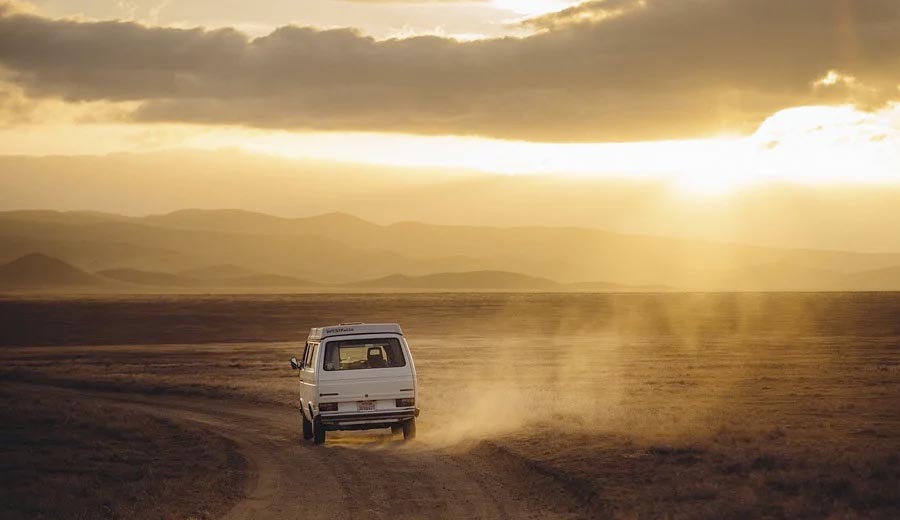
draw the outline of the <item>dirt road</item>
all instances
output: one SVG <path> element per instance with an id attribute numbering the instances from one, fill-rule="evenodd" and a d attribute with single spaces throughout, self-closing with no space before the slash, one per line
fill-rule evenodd
<path id="1" fill-rule="evenodd" d="M 324 447 L 300 440 L 297 412 L 289 408 L 251 405 L 210 399 L 108 393 L 45 387 L 41 391 L 98 399 L 121 407 L 156 415 L 172 421 L 193 423 L 237 442 L 251 469 L 244 496 L 225 517 L 230 519 L 305 518 L 351 519 L 444 518 L 582 518 L 596 515 L 585 498 L 573 484 L 486 442 L 452 450 L 429 445 L 427 438 L 410 443 L 392 439 L 387 433 L 332 432 Z"/>
<path id="2" fill-rule="evenodd" d="M 76 507 L 85 510 L 84 518 L 111 518 L 104 507 L 122 505 L 120 518 L 316 518 L 503 518 L 749 518 L 900 518 L 900 347 L 900 295 L 858 294 L 622 295 L 466 295 L 390 296 L 373 303 L 366 297 L 262 297 L 69 299 L 6 302 L 0 378 L 9 410 L 34 409 L 19 420 L 7 413 L 0 432 L 6 443 L 4 503 L 21 504 L 19 518 L 63 518 Z M 297 319 L 328 322 L 337 316 L 357 316 L 370 307 L 386 320 L 409 315 L 423 410 L 416 443 L 393 442 L 383 434 L 333 434 L 322 448 L 301 442 L 295 402 L 298 382 L 286 363 L 301 342 L 269 342 L 305 325 Z M 88 481 L 96 474 L 101 485 L 82 485 L 73 493 L 73 480 Z M 64 404 L 42 394 L 68 391 Z M 24 397 L 9 386 L 34 386 Z M 65 435 L 69 418 L 77 429 Z"/>

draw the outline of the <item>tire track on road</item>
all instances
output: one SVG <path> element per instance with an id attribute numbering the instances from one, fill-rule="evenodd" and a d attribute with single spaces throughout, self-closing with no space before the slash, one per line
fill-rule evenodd
<path id="1" fill-rule="evenodd" d="M 584 490 L 503 449 L 480 443 L 467 450 L 433 447 L 424 440 L 409 444 L 379 435 L 333 433 L 324 447 L 301 441 L 296 409 L 195 397 L 110 393 L 39 385 L 49 392 L 63 393 L 81 398 L 94 398 L 171 420 L 189 422 L 235 442 L 248 462 L 249 473 L 244 495 L 224 518 L 229 519 L 279 519 L 288 518 L 365 520 L 371 519 L 458 518 L 491 520 L 529 518 L 596 518 L 599 511 L 585 502 Z"/>

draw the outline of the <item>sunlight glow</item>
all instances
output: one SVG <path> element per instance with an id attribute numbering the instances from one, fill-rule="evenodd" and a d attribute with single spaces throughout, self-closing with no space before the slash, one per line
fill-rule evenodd
<path id="1" fill-rule="evenodd" d="M 577 0 L 491 0 L 491 4 L 496 7 L 505 10 L 511 11 L 521 15 L 532 16 L 558 11 L 579 3 L 581 2 Z"/>
<path id="2" fill-rule="evenodd" d="M 812 84 L 815 86 L 832 86 L 840 82 L 851 83 L 855 81 L 855 78 L 841 75 L 841 74 L 834 70 L 829 70 L 826 75 L 819 79 Z"/>
<path id="3" fill-rule="evenodd" d="M 312 133 L 302 134 L 243 130 L 207 133 L 190 140 L 189 146 L 210 149 L 232 146 L 252 152 L 291 158 L 306 158 L 410 167 L 434 167 L 506 174 L 549 174 L 640 179 L 668 179 L 680 190 L 695 195 L 718 195 L 761 182 L 786 182 L 810 184 L 833 183 L 900 183 L 900 105 L 893 105 L 877 113 L 862 112 L 850 106 L 827 107 L 821 106 L 799 107 L 781 111 L 770 117 L 751 136 L 687 140 L 628 143 L 536 143 L 453 136 L 431 137 L 393 134 L 349 133 Z"/>
<path id="4" fill-rule="evenodd" d="M 0 127 L 0 154 L 70 154 L 143 153 L 180 148 L 210 150 L 231 148 L 283 158 L 319 160 L 350 163 L 505 174 L 536 174 L 570 176 L 591 176 L 627 179 L 662 179 L 685 194 L 702 196 L 723 195 L 748 186 L 774 182 L 809 184 L 900 184 L 900 103 L 871 113 L 848 106 L 806 106 L 782 110 L 767 118 L 752 135 L 669 141 L 622 143 L 540 143 L 454 136 L 422 136 L 382 133 L 268 131 L 242 128 L 168 124 L 149 125 L 84 123 L 86 109 L 96 113 L 122 111 L 123 107 L 88 104 L 78 109 L 53 103 L 43 105 L 31 116 L 38 121 L 59 120 L 53 124 Z"/>

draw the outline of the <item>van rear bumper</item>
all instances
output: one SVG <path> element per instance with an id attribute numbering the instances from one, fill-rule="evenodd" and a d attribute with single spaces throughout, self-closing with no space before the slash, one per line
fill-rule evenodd
<path id="1" fill-rule="evenodd" d="M 405 409 L 393 411 L 346 413 L 319 414 L 320 421 L 329 429 L 363 429 L 388 427 L 419 416 L 419 408 L 415 409 Z"/>

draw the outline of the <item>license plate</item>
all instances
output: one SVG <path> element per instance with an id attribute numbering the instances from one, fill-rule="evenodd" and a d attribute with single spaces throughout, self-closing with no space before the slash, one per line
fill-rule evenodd
<path id="1" fill-rule="evenodd" d="M 363 412 L 372 411 L 376 411 L 376 401 L 359 401 L 358 404 L 358 411 Z"/>

